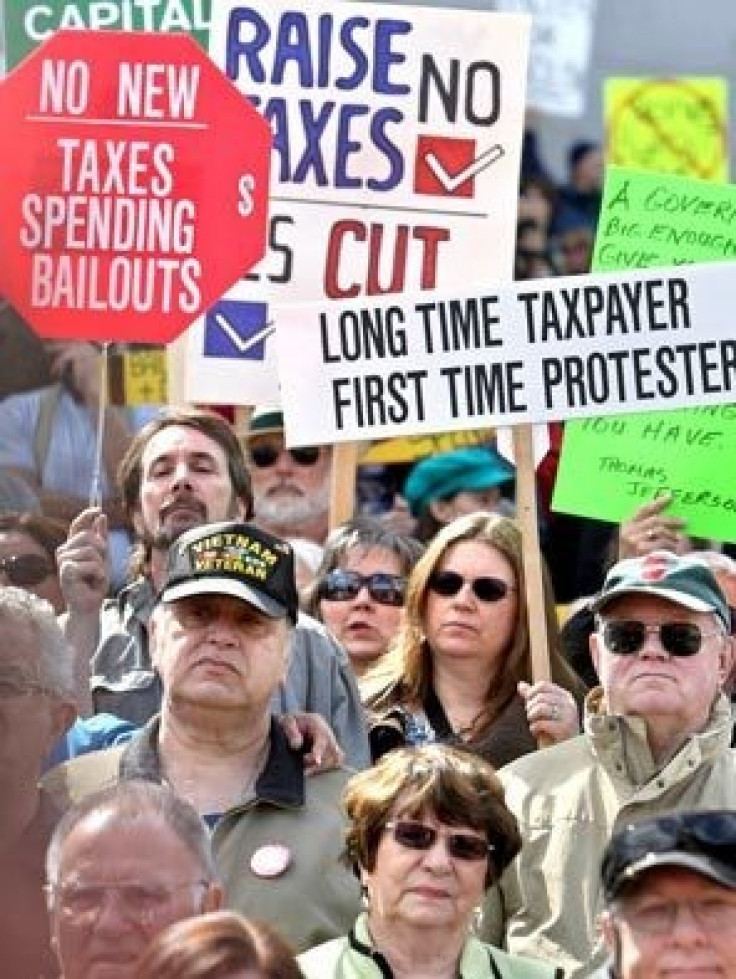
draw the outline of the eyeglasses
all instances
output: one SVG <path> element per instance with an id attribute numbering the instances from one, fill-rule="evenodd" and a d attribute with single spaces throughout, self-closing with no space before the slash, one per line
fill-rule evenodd
<path id="1" fill-rule="evenodd" d="M 167 910 L 173 900 L 179 893 L 189 890 L 192 898 L 192 904 L 196 905 L 198 891 L 207 889 L 210 885 L 206 880 L 166 885 L 146 885 L 135 883 L 105 884 L 106 883 L 46 885 L 45 891 L 57 905 L 60 912 L 80 923 L 91 924 L 97 921 L 105 901 L 110 895 L 114 895 L 120 913 L 128 920 L 147 925 L 155 921 L 160 914 Z"/>
<path id="2" fill-rule="evenodd" d="M 428 585 L 431 590 L 444 597 L 451 597 L 457 595 L 466 583 L 470 584 L 473 592 L 480 601 L 494 603 L 503 599 L 510 591 L 515 590 L 515 586 L 499 578 L 488 576 L 481 576 L 474 579 L 467 579 L 460 574 L 450 570 L 434 572 L 430 577 Z"/>
<path id="3" fill-rule="evenodd" d="M 51 575 L 54 570 L 50 560 L 40 555 L 31 554 L 6 557 L 0 560 L 0 573 L 4 574 L 8 582 L 12 585 L 22 587 L 37 585 Z"/>
<path id="4" fill-rule="evenodd" d="M 704 633 L 697 624 L 685 622 L 669 622 L 651 625 L 636 620 L 606 621 L 602 632 L 604 641 L 608 649 L 615 654 L 625 656 L 634 655 L 642 649 L 649 635 L 657 635 L 662 648 L 674 657 L 689 657 L 698 653 L 704 639 L 724 634 L 718 631 Z"/>
<path id="5" fill-rule="evenodd" d="M 494 849 L 493 845 L 480 836 L 459 832 L 441 832 L 435 828 L 416 821 L 401 820 L 385 822 L 384 829 L 392 831 L 394 840 L 400 845 L 408 849 L 426 851 L 432 848 L 440 837 L 444 839 L 450 857 L 466 861 L 476 861 L 485 860 Z"/>
<path id="6" fill-rule="evenodd" d="M 727 931 L 736 927 L 736 902 L 715 898 L 710 898 L 696 901 L 680 901 L 648 903 L 640 905 L 624 906 L 620 915 L 634 931 L 650 935 L 670 934 L 674 928 L 678 914 L 685 906 L 703 931 L 714 933 Z"/>
<path id="7" fill-rule="evenodd" d="M 335 569 L 328 573 L 319 586 L 319 596 L 329 601 L 347 601 L 355 599 L 363 587 L 367 588 L 371 598 L 379 604 L 401 608 L 404 602 L 406 587 L 406 577 L 379 572 L 365 577 L 356 572 L 342 569 Z"/>
<path id="8" fill-rule="evenodd" d="M 273 445 L 252 446 L 249 453 L 253 465 L 258 469 L 268 468 L 274 465 L 283 451 L 287 452 L 294 463 L 302 467 L 309 467 L 315 465 L 319 458 L 321 451 L 319 447 L 307 447 L 282 450 L 280 447 Z"/>

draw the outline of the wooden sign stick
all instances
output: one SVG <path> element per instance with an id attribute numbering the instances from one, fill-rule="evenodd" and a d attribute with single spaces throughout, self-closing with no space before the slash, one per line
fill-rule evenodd
<path id="1" fill-rule="evenodd" d="M 532 429 L 530 425 L 523 424 L 512 427 L 513 449 L 516 471 L 516 518 L 522 534 L 522 555 L 525 578 L 525 586 L 533 682 L 551 679 L 542 572 L 541 551 L 539 543 L 535 474 L 533 451 Z M 542 748 L 549 743 L 546 738 L 540 738 L 538 744 Z"/>
<path id="2" fill-rule="evenodd" d="M 336 444 L 333 449 L 332 463 L 330 505 L 329 516 L 329 525 L 330 531 L 353 516 L 355 505 L 355 493 L 359 442 L 349 442 Z"/>

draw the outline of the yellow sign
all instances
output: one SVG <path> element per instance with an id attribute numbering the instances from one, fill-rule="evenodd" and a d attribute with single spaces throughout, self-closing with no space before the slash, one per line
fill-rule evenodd
<path id="1" fill-rule="evenodd" d="M 124 398 L 124 403 L 128 405 L 145 404 L 163 404 L 167 402 L 167 366 L 165 349 L 137 351 L 125 353 L 122 358 L 122 367 Z"/>
<path id="2" fill-rule="evenodd" d="M 728 88 L 724 78 L 689 78 L 607 79 L 604 91 L 604 109 L 607 163 L 715 181 L 727 181 L 729 173 L 728 148 Z"/>
<path id="3" fill-rule="evenodd" d="M 360 458 L 360 464 L 382 464 L 411 462 L 427 456 L 485 443 L 493 440 L 495 436 L 495 429 L 480 429 L 391 439 L 374 443 Z"/>

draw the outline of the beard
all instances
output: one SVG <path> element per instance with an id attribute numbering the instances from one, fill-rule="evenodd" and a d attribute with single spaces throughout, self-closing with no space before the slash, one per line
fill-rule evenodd
<path id="1" fill-rule="evenodd" d="M 147 554 L 154 550 L 167 552 L 172 544 L 184 533 L 197 527 L 204 526 L 209 523 L 238 519 L 240 515 L 241 503 L 238 497 L 233 493 L 224 514 L 213 517 L 208 514 L 206 505 L 198 501 L 187 499 L 185 503 L 192 504 L 192 514 L 188 517 L 184 517 L 168 526 L 160 526 L 153 532 L 146 529 L 141 537 L 141 541 Z M 176 502 L 185 502 L 181 500 Z"/>
<path id="2" fill-rule="evenodd" d="M 263 526 L 272 526 L 292 529 L 296 531 L 300 530 L 301 525 L 321 518 L 327 514 L 329 506 L 330 492 L 329 486 L 325 485 L 318 491 L 308 496 L 276 497 L 264 496 L 256 498 L 254 502 L 255 519 L 257 523 Z"/>

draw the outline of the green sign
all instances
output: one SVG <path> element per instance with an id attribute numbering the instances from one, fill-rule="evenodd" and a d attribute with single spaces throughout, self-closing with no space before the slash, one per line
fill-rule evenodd
<path id="1" fill-rule="evenodd" d="M 640 505 L 667 491 L 675 497 L 668 511 L 685 519 L 689 534 L 736 542 L 736 485 L 732 473 L 736 456 L 736 407 L 728 405 L 664 412 L 567 421 L 553 500 L 554 510 L 619 522 L 630 517 Z M 736 186 L 613 167 L 608 169 L 592 267 L 599 271 L 663 266 L 736 259 Z"/>
<path id="2" fill-rule="evenodd" d="M 182 32 L 191 34 L 207 49 L 212 0 L 78 0 L 74 2 L 67 0 L 9 0 L 5 4 L 5 37 L 7 70 L 11 69 L 31 51 L 55 31 L 62 28 L 89 29 L 110 29 L 136 31 Z"/>
<path id="3" fill-rule="evenodd" d="M 610 271 L 736 259 L 736 188 L 730 184 L 723 184 L 614 167 L 608 167 L 592 265 L 595 271 Z"/>
<path id="4" fill-rule="evenodd" d="M 563 449 L 554 495 L 554 509 L 619 522 L 630 517 L 639 506 L 667 492 L 675 498 L 667 511 L 686 519 L 690 535 L 736 542 L 736 482 L 733 477 L 736 457 L 736 406 L 720 405 L 679 411 L 593 418 L 566 424 Z"/>

